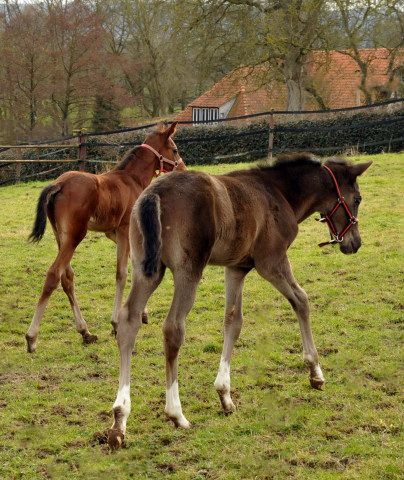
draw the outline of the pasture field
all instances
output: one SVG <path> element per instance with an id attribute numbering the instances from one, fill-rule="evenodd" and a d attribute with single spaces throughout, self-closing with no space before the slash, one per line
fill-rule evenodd
<path id="1" fill-rule="evenodd" d="M 165 417 L 165 372 L 161 326 L 170 304 L 173 287 L 170 272 L 149 302 L 150 323 L 140 330 L 132 362 L 132 409 L 122 450 L 109 452 L 103 432 L 112 425 L 112 407 L 118 388 L 119 355 L 110 325 L 115 281 L 115 245 L 100 234 L 89 234 L 79 247 L 73 259 L 78 300 L 91 332 L 99 335 L 98 343 L 84 346 L 72 322 L 72 315 L 68 301 L 60 287 L 52 296 L 42 322 L 36 354 L 27 354 L 24 335 L 28 329 L 47 269 L 56 255 L 56 244 L 49 225 L 40 245 L 26 243 L 34 220 L 37 198 L 45 183 L 37 182 L 0 188 L 0 479 L 92 479 L 253 480 L 316 479 L 376 480 L 404 478 L 403 415 L 403 280 L 404 154 L 384 154 L 353 159 L 365 161 L 373 159 L 375 164 L 359 179 L 363 201 L 358 215 L 363 244 L 357 255 L 345 256 L 335 247 L 318 248 L 317 243 L 329 239 L 327 227 L 310 218 L 303 223 L 289 255 L 296 278 L 308 294 L 312 308 L 312 328 L 326 382 L 323 393 L 310 388 L 308 372 L 302 361 L 302 348 L 297 320 L 287 301 L 253 271 L 247 277 L 244 292 L 244 326 L 234 352 L 232 364 L 232 393 L 238 411 L 228 417 L 221 413 L 220 402 L 213 385 L 220 360 L 222 319 L 224 308 L 223 268 L 207 267 L 194 306 L 187 320 L 187 337 L 180 354 L 180 393 L 184 414 L 193 425 L 191 431 L 178 430 Z M 202 168 L 211 173 L 219 173 L 245 166 L 225 165 Z"/>

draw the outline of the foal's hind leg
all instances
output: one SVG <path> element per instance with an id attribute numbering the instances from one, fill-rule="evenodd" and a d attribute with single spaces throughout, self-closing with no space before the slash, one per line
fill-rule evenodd
<path id="1" fill-rule="evenodd" d="M 118 324 L 118 316 L 122 303 L 123 294 L 127 279 L 128 273 L 129 244 L 128 231 L 128 225 L 124 228 L 120 229 L 116 235 L 117 255 L 116 280 L 116 289 L 111 322 L 113 329 L 113 333 L 117 334 Z"/>
<path id="2" fill-rule="evenodd" d="M 71 259 L 77 246 L 85 235 L 86 229 L 77 232 L 70 237 L 77 239 L 74 244 L 70 241 L 61 241 L 55 227 L 53 227 L 55 235 L 59 248 L 58 254 L 54 262 L 48 270 L 42 292 L 40 297 L 30 326 L 26 334 L 27 348 L 28 352 L 32 353 L 36 351 L 37 339 L 42 318 L 50 297 L 59 284 L 62 279 L 64 289 L 72 306 L 76 324 L 78 330 L 82 335 L 84 340 L 89 339 L 93 341 L 97 339 L 92 336 L 88 330 L 87 325 L 82 317 L 74 294 L 73 279 L 73 272 L 70 266 Z"/>
<path id="3" fill-rule="evenodd" d="M 40 323 L 49 300 L 50 296 L 60 283 L 61 273 L 64 269 L 62 260 L 63 256 L 60 250 L 55 261 L 47 271 L 45 283 L 43 287 L 42 293 L 38 301 L 36 309 L 30 326 L 26 334 L 27 348 L 29 353 L 32 353 L 36 351 L 38 332 L 39 334 Z M 73 253 L 73 251 L 69 256 L 69 262 Z"/>
<path id="4" fill-rule="evenodd" d="M 69 264 L 63 273 L 62 272 L 61 279 L 62 287 L 68 298 L 74 315 L 75 323 L 77 331 L 81 334 L 83 338 L 83 342 L 87 344 L 95 342 L 98 339 L 97 335 L 94 335 L 89 332 L 88 327 L 82 315 L 75 295 L 74 286 L 74 272 L 69 262 Z"/>
<path id="5" fill-rule="evenodd" d="M 194 302 L 199 279 L 193 280 L 174 273 L 175 290 L 173 300 L 168 314 L 163 326 L 164 346 L 166 361 L 166 403 L 165 410 L 166 414 L 174 423 L 177 427 L 190 428 L 190 424 L 183 414 L 179 396 L 178 379 L 178 357 L 180 348 L 185 338 L 185 320 Z"/>
<path id="6" fill-rule="evenodd" d="M 233 412 L 235 408 L 230 395 L 230 363 L 234 345 L 239 336 L 243 324 L 242 303 L 242 295 L 244 280 L 248 270 L 227 267 L 225 270 L 226 298 L 225 314 L 223 328 L 224 341 L 219 370 L 214 384 L 222 404 L 223 409 L 227 413 Z"/>
<path id="7" fill-rule="evenodd" d="M 132 273 L 132 286 L 127 300 L 119 313 L 117 336 L 117 341 L 120 354 L 120 365 L 119 388 L 116 400 L 113 406 L 114 416 L 114 421 L 112 426 L 108 433 L 108 444 L 113 449 L 119 449 L 122 443 L 125 433 L 127 420 L 130 413 L 131 406 L 130 391 L 130 374 L 132 353 L 136 338 L 142 324 L 142 313 L 147 302 L 150 296 L 162 280 L 164 273 L 163 268 L 155 279 L 150 279 L 143 277 L 138 268 L 139 272 Z"/>
<path id="8" fill-rule="evenodd" d="M 290 303 L 296 313 L 299 323 L 303 346 L 303 359 L 310 369 L 310 382 L 312 387 L 319 390 L 323 390 L 325 381 L 318 360 L 318 355 L 313 338 L 310 323 L 310 309 L 307 294 L 298 284 L 293 275 L 289 261 L 286 256 L 275 264 L 256 263 L 256 268 L 260 275 L 272 283 L 286 298 Z"/>
<path id="9" fill-rule="evenodd" d="M 42 293 L 38 301 L 36 309 L 32 320 L 29 328 L 25 335 L 27 343 L 27 351 L 31 353 L 35 352 L 37 347 L 37 339 L 39 331 L 40 323 L 52 292 L 55 290 L 59 282 L 59 274 L 49 269 L 46 278 Z"/>

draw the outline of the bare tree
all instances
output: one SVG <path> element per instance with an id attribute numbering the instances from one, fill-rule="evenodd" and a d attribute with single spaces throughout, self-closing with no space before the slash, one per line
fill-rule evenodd
<path id="1" fill-rule="evenodd" d="M 13 0 L 5 0 L 0 11 L 0 123 L 8 138 L 39 138 L 47 125 L 49 135 L 54 135 L 56 130 L 67 136 L 75 126 L 90 125 L 95 105 L 100 118 L 102 108 L 122 108 L 128 106 L 138 111 L 141 118 L 165 115 L 200 95 L 231 70 L 248 64 L 263 73 L 261 86 L 274 80 L 285 84 L 287 89 L 286 109 L 293 111 L 304 109 L 307 91 L 315 98 L 321 108 L 327 108 L 327 99 L 317 78 L 311 78 L 308 60 L 313 61 L 314 50 L 338 50 L 356 60 L 361 77 L 361 90 L 368 104 L 376 94 L 368 84 L 368 73 L 373 58 L 361 55 L 362 47 L 386 47 L 390 53 L 386 91 L 394 89 L 403 69 L 400 59 L 404 42 L 404 8 L 400 0 L 33 0 L 28 4 Z"/>
<path id="2" fill-rule="evenodd" d="M 404 5 L 402 0 L 386 0 L 384 3 L 382 0 L 381 11 L 383 18 L 380 27 L 377 32 L 380 43 L 384 48 L 388 49 L 390 54 L 388 70 L 389 79 L 386 86 L 386 93 L 391 92 L 397 82 L 397 78 L 400 78 L 401 95 L 404 94 L 403 80 L 404 78 L 404 61 L 403 57 L 404 39 Z"/>
<path id="3" fill-rule="evenodd" d="M 73 2 L 53 1 L 47 3 L 48 19 L 48 28 L 51 34 L 51 43 L 50 54 L 53 61 L 53 69 L 51 81 L 50 98 L 52 106 L 52 115 L 54 120 L 59 126 L 62 135 L 71 134 L 72 128 L 76 125 L 80 126 L 89 119 L 95 95 L 102 80 L 100 73 L 103 33 L 101 19 L 97 12 L 90 8 L 89 3 L 82 0 L 74 0 Z"/>
<path id="4" fill-rule="evenodd" d="M 305 98 L 305 71 L 304 67 L 309 53 L 316 45 L 322 9 L 324 0 L 262 0 L 258 1 L 248 0 L 207 0 L 199 3 L 193 12 L 197 22 L 203 22 L 207 25 L 214 25 L 225 19 L 234 21 L 227 29 L 228 36 L 217 39 L 219 45 L 237 45 L 234 33 L 240 31 L 241 19 L 247 18 L 249 22 L 249 30 L 241 29 L 244 34 L 237 51 L 241 53 L 240 59 L 247 60 L 249 65 L 268 65 L 268 75 L 278 80 L 283 79 L 287 89 L 287 102 L 286 109 L 291 110 L 300 110 L 304 108 Z M 243 15 L 235 15 L 238 11 Z M 196 3 L 191 0 L 190 4 Z"/>
<path id="5" fill-rule="evenodd" d="M 329 31 L 324 44 L 324 48 L 337 51 L 348 56 L 357 64 L 360 81 L 359 89 L 363 95 L 366 104 L 372 104 L 375 99 L 380 100 L 389 95 L 400 68 L 398 64 L 399 57 L 402 56 L 402 47 L 404 43 L 404 10 L 402 1 L 396 0 L 334 0 L 329 2 L 329 14 L 327 20 Z M 381 47 L 386 48 L 389 56 L 387 69 L 383 73 L 389 76 L 388 85 L 374 87 L 369 81 L 369 75 L 373 63 L 378 59 L 376 49 Z"/>
<path id="6" fill-rule="evenodd" d="M 33 5 L 25 5 L 21 7 L 17 4 L 7 3 L 7 13 L 3 18 L 3 26 L 1 48 L 1 54 L 2 58 L 0 79 L 1 85 L 1 97 L 3 115 L 7 115 L 13 126 L 13 133 L 8 126 L 4 125 L 8 139 L 12 140 L 14 136 L 21 138 L 35 138 L 41 135 L 40 127 L 40 121 L 45 114 L 46 86 L 50 73 L 49 68 L 50 64 L 48 55 L 46 53 L 46 46 L 49 39 L 46 28 L 46 20 L 37 6 Z"/>

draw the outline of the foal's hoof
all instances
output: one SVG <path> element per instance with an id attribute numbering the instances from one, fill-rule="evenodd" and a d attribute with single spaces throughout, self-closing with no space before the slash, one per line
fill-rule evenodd
<path id="1" fill-rule="evenodd" d="M 148 314 L 143 312 L 142 315 L 142 323 L 144 324 L 148 324 Z"/>
<path id="2" fill-rule="evenodd" d="M 219 390 L 217 390 L 221 403 L 224 414 L 227 415 L 234 413 L 236 410 L 236 408 L 230 397 L 229 393 Z"/>
<path id="3" fill-rule="evenodd" d="M 36 350 L 36 339 L 34 339 L 30 337 L 26 334 L 25 336 L 27 343 L 27 352 L 30 353 L 34 353 Z"/>
<path id="4" fill-rule="evenodd" d="M 123 433 L 118 430 L 114 429 L 109 429 L 108 432 L 108 444 L 112 451 L 113 450 L 119 450 L 122 444 L 123 443 L 124 437 Z"/>
<path id="5" fill-rule="evenodd" d="M 313 388 L 322 391 L 324 390 L 324 383 L 325 383 L 323 379 L 314 378 L 310 378 L 310 383 L 312 387 Z"/>
<path id="6" fill-rule="evenodd" d="M 83 335 L 83 343 L 88 344 L 90 344 L 95 342 L 98 340 L 98 336 L 92 334 L 88 332 L 84 334 Z"/>
<path id="7" fill-rule="evenodd" d="M 192 427 L 191 423 L 181 414 L 180 416 L 170 416 L 166 411 L 166 416 L 173 422 L 176 428 L 189 429 L 193 428 Z"/>
<path id="8" fill-rule="evenodd" d="M 223 411 L 225 415 L 229 415 L 235 412 L 236 412 L 236 408 L 234 404 L 232 403 L 231 405 L 227 405 L 225 406 L 222 404 Z"/>
<path id="9" fill-rule="evenodd" d="M 188 430 L 192 428 L 192 426 L 190 422 L 184 418 L 184 419 L 179 420 L 177 419 L 171 419 L 173 422 L 176 428 L 178 428 Z"/>

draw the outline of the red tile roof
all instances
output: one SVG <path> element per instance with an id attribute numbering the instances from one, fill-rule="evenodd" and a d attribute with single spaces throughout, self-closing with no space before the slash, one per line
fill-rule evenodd
<path id="1" fill-rule="evenodd" d="M 362 73 L 356 61 L 350 56 L 348 51 L 342 52 L 333 51 L 328 53 L 322 51 L 312 52 L 311 58 L 307 65 L 307 71 L 316 82 L 317 86 L 324 97 L 328 108 L 342 108 L 363 105 L 365 102 L 365 98 L 359 87 L 361 83 Z M 368 89 L 385 84 L 389 79 L 388 72 L 389 60 L 389 53 L 387 49 L 360 49 L 361 60 L 368 66 L 368 71 L 366 85 Z M 404 62 L 404 50 L 400 58 L 396 60 L 396 65 Z"/>
<path id="2" fill-rule="evenodd" d="M 263 76 L 267 70 L 263 67 L 259 68 L 243 67 L 232 72 L 219 81 L 208 91 L 190 103 L 186 109 L 175 117 L 175 121 L 192 121 L 192 107 L 218 108 L 227 102 L 236 97 L 235 102 L 227 116 L 229 118 L 265 112 L 271 110 L 286 110 L 286 88 L 284 83 L 272 81 L 263 88 Z M 333 52 L 316 51 L 311 54 L 306 65 L 307 74 L 312 78 L 327 107 L 332 109 L 356 106 L 364 103 L 364 95 L 359 89 L 362 76 L 357 63 L 347 52 Z M 387 71 L 389 60 L 389 53 L 387 49 L 361 49 L 361 59 L 368 64 L 368 70 L 367 87 L 379 86 L 388 81 Z M 319 110 L 319 105 L 311 95 L 307 94 L 305 110 Z M 404 62 L 404 50 L 400 59 L 396 61 L 397 65 Z"/>
<path id="3" fill-rule="evenodd" d="M 227 102 L 236 97 L 235 102 L 227 116 L 232 117 L 243 116 L 267 111 L 273 107 L 274 103 L 274 96 L 268 87 L 261 87 L 262 83 L 262 76 L 266 71 L 262 68 L 253 69 L 249 67 L 244 67 L 231 72 L 218 82 L 208 91 L 190 103 L 186 109 L 175 117 L 176 121 L 192 121 L 192 107 L 219 108 Z M 280 109 L 282 103 L 278 103 Z"/>

